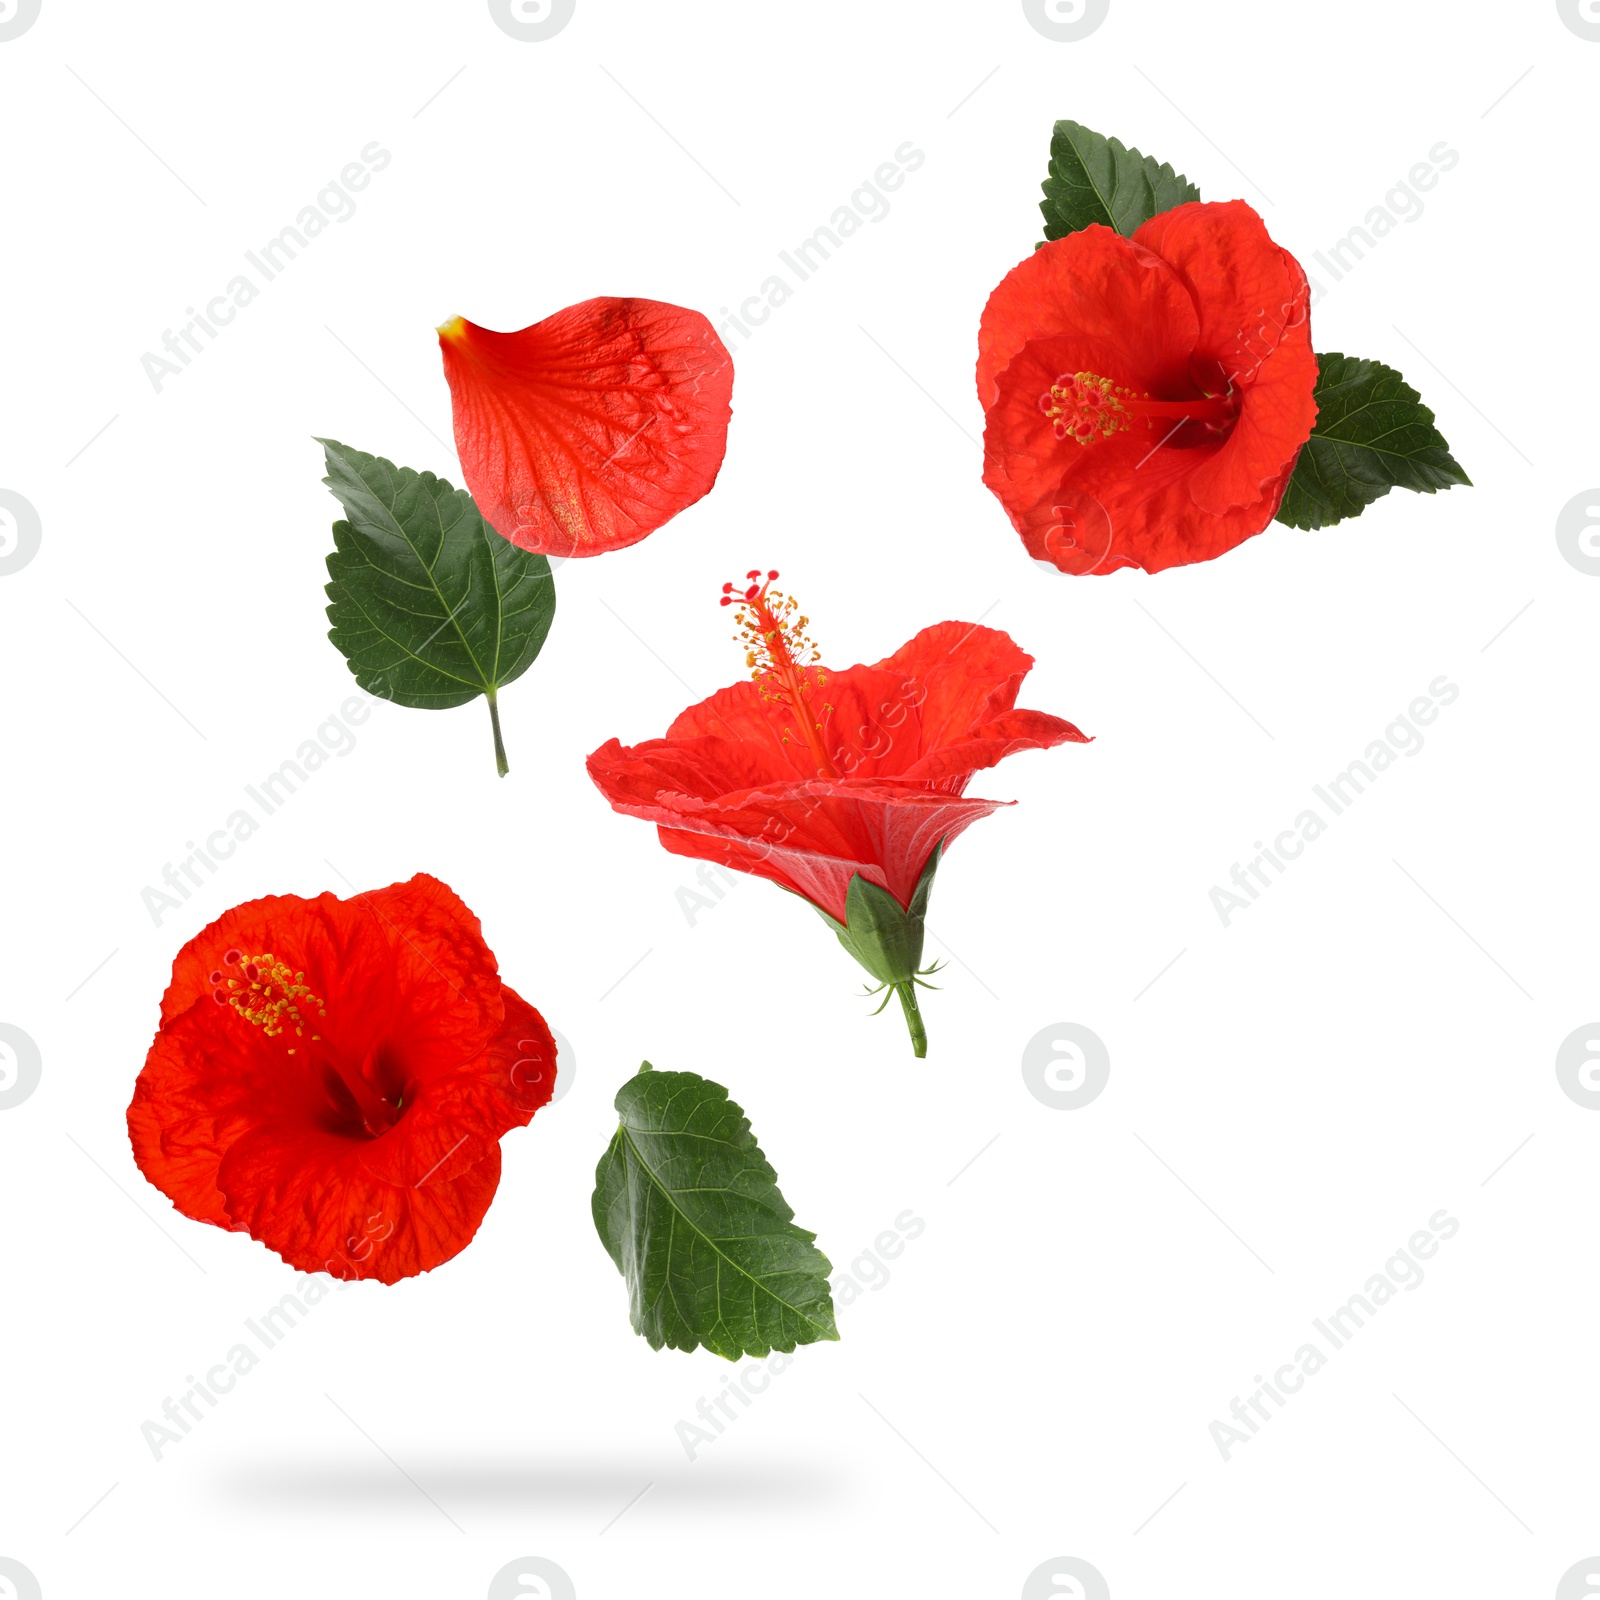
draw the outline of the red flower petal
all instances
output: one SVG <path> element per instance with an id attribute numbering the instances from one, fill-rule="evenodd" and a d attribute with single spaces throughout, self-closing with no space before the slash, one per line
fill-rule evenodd
<path id="1" fill-rule="evenodd" d="M 877 667 L 917 685 L 916 752 L 902 776 L 928 778 L 991 766 L 1014 749 L 1051 746 L 1064 741 L 1088 742 L 1070 722 L 1042 713 L 1014 710 L 1016 697 L 1035 660 L 1002 631 L 963 623 L 944 622 L 924 629 Z M 1006 748 L 970 761 L 955 752 L 999 744 Z"/>
<path id="2" fill-rule="evenodd" d="M 663 793 L 655 806 L 612 803 L 617 810 L 659 823 L 661 843 L 670 851 L 747 871 L 793 890 L 844 922 L 849 883 L 856 874 L 888 890 L 902 906 L 907 906 L 929 857 L 942 840 L 947 846 L 974 821 L 1009 803 L 941 794 L 921 786 L 857 782 L 836 786 L 821 781 L 731 796 L 716 804 Z"/>
<path id="3" fill-rule="evenodd" d="M 471 1242 L 498 1186 L 501 1164 L 499 1147 L 453 1180 L 415 1188 L 387 1184 L 369 1174 L 354 1147 L 336 1137 L 277 1127 L 256 1127 L 232 1143 L 222 1163 L 220 1177 L 227 1208 L 240 1227 L 275 1250 L 290 1266 L 343 1279 L 373 1278 L 388 1284 L 432 1269 L 455 1256 Z"/>
<path id="4" fill-rule="evenodd" d="M 1039 395 L 1065 368 L 1055 340 L 1030 342 L 996 379 L 997 400 L 987 416 L 984 482 L 998 495 L 1031 556 L 1074 574 L 1105 573 L 1131 564 L 1152 572 L 1219 554 L 1260 530 L 1255 510 L 1222 517 L 1196 506 L 1189 485 L 1197 464 L 1216 451 L 1215 445 L 1165 451 L 1141 431 L 1123 433 L 1086 447 L 1056 440 L 1038 404 Z"/>
<path id="5" fill-rule="evenodd" d="M 540 1013 L 505 986 L 503 1019 L 482 1054 L 445 1072 L 413 1080 L 412 1110 L 390 1133 L 361 1147 L 361 1163 L 373 1176 L 405 1187 L 450 1181 L 499 1148 L 499 1140 L 514 1127 L 525 1126 L 553 1094 L 557 1049 Z"/>
<path id="6" fill-rule="evenodd" d="M 446 377 L 451 387 L 456 445 L 467 487 L 488 521 L 521 548 L 563 557 L 585 557 L 625 547 L 643 538 L 711 490 L 723 460 L 733 378 L 732 359 L 707 320 L 696 311 L 646 299 L 601 297 L 572 306 L 518 333 L 495 333 L 458 318 L 439 329 Z"/>
<path id="7" fill-rule="evenodd" d="M 1102 225 L 1095 224 L 1042 246 L 1011 270 L 992 293 L 980 320 L 978 389 L 986 411 L 993 401 L 995 379 L 1031 340 L 1069 335 L 1090 347 L 1089 354 L 1120 381 L 1155 391 L 1183 381 L 1199 334 L 1199 322 L 1193 298 L 1156 253 Z"/>
<path id="8" fill-rule="evenodd" d="M 1196 347 L 1242 394 L 1241 414 L 1222 450 L 1194 473 L 1190 491 L 1200 508 L 1219 513 L 1270 498 L 1271 520 L 1286 485 L 1285 441 L 1305 442 L 1318 414 L 1313 395 L 1319 370 L 1310 342 L 1308 281 L 1296 260 L 1270 239 L 1262 219 L 1243 201 L 1214 204 L 1190 203 L 1148 221 L 1134 238 L 1160 255 L 1187 284 L 1202 321 Z"/>

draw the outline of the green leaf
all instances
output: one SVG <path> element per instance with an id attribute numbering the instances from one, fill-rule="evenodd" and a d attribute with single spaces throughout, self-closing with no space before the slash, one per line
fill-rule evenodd
<path id="1" fill-rule="evenodd" d="M 1315 394 L 1318 411 L 1316 424 L 1300 455 L 1278 513 L 1278 520 L 1299 529 L 1318 529 L 1357 515 L 1395 486 L 1427 493 L 1471 483 L 1434 424 L 1434 415 L 1398 371 L 1379 362 L 1330 352 L 1318 354 L 1319 376 Z"/>
<path id="2" fill-rule="evenodd" d="M 1120 235 L 1130 235 L 1150 218 L 1186 202 L 1200 200 L 1199 190 L 1169 166 L 1068 119 L 1054 123 L 1048 179 L 1042 186 L 1045 197 L 1040 208 L 1044 216 L 1046 240 L 1056 240 L 1096 222 L 1115 229 Z"/>
<path id="3" fill-rule="evenodd" d="M 828 1280 L 830 1261 L 813 1245 L 815 1235 L 798 1227 L 742 1112 L 724 1088 L 690 1072 L 655 1072 L 647 1061 L 615 1097 L 621 1124 L 598 1168 L 591 1210 L 601 1240 L 628 1284 L 631 1324 L 654 1348 L 694 1349 L 700 1345 L 730 1360 L 838 1338 Z"/>
<path id="4" fill-rule="evenodd" d="M 431 473 L 412 471 L 330 440 L 319 440 L 326 452 L 327 483 L 349 518 L 332 525 L 336 549 L 327 557 L 330 639 L 343 654 L 362 689 L 408 707 L 436 709 L 458 706 L 481 694 L 489 701 L 499 772 L 507 771 L 498 718 L 497 691 L 527 670 L 545 642 L 556 607 L 553 580 L 547 559 L 509 543 L 483 519 L 470 495 Z"/>

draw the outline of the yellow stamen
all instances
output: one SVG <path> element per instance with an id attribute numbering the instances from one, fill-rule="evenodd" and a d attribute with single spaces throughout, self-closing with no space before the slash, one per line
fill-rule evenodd
<path id="1" fill-rule="evenodd" d="M 1082 446 L 1108 438 L 1130 427 L 1127 402 L 1134 398 L 1130 391 L 1113 384 L 1110 379 L 1088 372 L 1062 374 L 1039 401 L 1040 409 L 1051 422 L 1057 440 L 1071 439 Z"/>
<path id="2" fill-rule="evenodd" d="M 269 952 L 248 958 L 231 951 L 227 971 L 219 970 L 211 975 L 215 999 L 234 1008 L 248 1023 L 261 1028 L 267 1037 L 276 1037 L 292 1026 L 297 1037 L 303 1037 L 305 1028 L 310 1025 L 305 1011 L 313 1011 L 318 1018 L 326 1016 L 325 1003 L 304 982 L 304 972 L 296 972 Z M 320 1035 L 312 1033 L 312 1042 L 320 1041 Z"/>

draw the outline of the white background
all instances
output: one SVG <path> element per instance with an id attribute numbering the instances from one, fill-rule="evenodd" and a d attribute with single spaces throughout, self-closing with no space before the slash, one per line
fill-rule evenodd
<path id="1" fill-rule="evenodd" d="M 1593 631 L 1600 581 L 1561 558 L 1554 520 L 1600 473 L 1594 449 L 1593 104 L 1600 53 L 1545 4 L 1310 6 L 1118 0 L 1091 38 L 1054 43 L 1012 3 L 807 7 L 585 0 L 558 38 L 518 43 L 478 4 L 45 4 L 34 27 L 0 47 L 7 377 L 0 391 L 0 483 L 38 508 L 41 553 L 0 582 L 6 761 L 0 1018 L 38 1042 L 41 1087 L 0 1118 L 0 1551 L 66 1597 L 479 1596 L 514 1557 L 557 1561 L 582 1597 L 1012 1596 L 1052 1556 L 1093 1562 L 1115 1596 L 1553 1595 L 1564 1571 L 1597 1552 L 1595 1115 L 1559 1089 L 1555 1050 L 1596 1014 Z M 182 1219 L 133 1167 L 122 1119 L 176 948 L 226 907 L 265 892 L 367 889 L 426 869 L 477 910 L 506 975 L 574 1046 L 571 1092 L 505 1141 L 505 1180 L 476 1243 L 430 1276 L 335 1293 L 159 1463 L 139 1428 L 295 1283 L 265 1247 Z M 1312 535 L 1276 526 L 1214 564 L 1077 581 L 1039 571 L 982 485 L 972 364 L 982 301 L 1035 240 L 1051 121 L 1068 115 L 1173 162 L 1211 199 L 1245 197 L 1320 282 L 1315 344 L 1390 361 L 1420 388 L 1476 488 L 1384 498 L 1358 521 Z M 512 329 L 596 293 L 736 306 L 907 140 L 926 162 L 735 356 L 734 424 L 715 492 L 639 547 L 558 570 L 559 613 L 543 656 L 501 699 L 512 773 L 497 779 L 483 706 L 431 714 L 388 707 L 159 928 L 140 896 L 354 691 L 322 613 L 331 501 L 314 433 L 459 480 L 433 326 L 453 314 Z M 782 569 L 833 665 L 879 658 L 934 620 L 985 618 L 1037 656 L 1022 699 L 1096 736 L 980 775 L 973 792 L 1019 801 L 963 836 L 938 875 L 929 951 L 951 960 L 918 1063 L 893 1012 L 868 1021 L 854 965 L 805 907 L 750 879 L 690 924 L 675 895 L 693 870 L 600 800 L 582 758 L 611 734 L 633 743 L 742 670 L 717 589 L 752 565 Z M 927 1223 L 881 1287 L 840 1310 L 841 1344 L 811 1348 L 692 1463 L 674 1432 L 728 1369 L 640 1341 L 587 1209 L 617 1087 L 643 1057 L 724 1081 L 746 1109 L 793 1205 L 842 1272 L 909 1208 Z M 1443 1207 L 1461 1229 L 1404 1291 L 1226 1464 L 1207 1431 Z M 1442 674 L 1460 697 L 1259 901 L 1224 928 L 1207 897 Z M 139 362 L 373 140 L 393 158 L 335 224 L 157 394 Z M 1081 1111 L 1042 1105 L 1021 1076 L 1027 1041 L 1064 1020 L 1094 1029 L 1111 1051 L 1110 1086 Z M 1443 140 L 1460 164 L 1339 283 L 1314 263 Z"/>

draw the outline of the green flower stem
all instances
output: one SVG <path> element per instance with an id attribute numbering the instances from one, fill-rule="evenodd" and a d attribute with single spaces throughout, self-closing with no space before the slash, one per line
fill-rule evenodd
<path id="1" fill-rule="evenodd" d="M 927 1034 L 916 998 L 914 982 L 905 982 L 894 985 L 902 1006 L 911 1038 L 914 1056 L 919 1059 L 925 1058 L 927 1050 Z"/>
<path id="2" fill-rule="evenodd" d="M 494 689 L 488 689 L 486 695 L 492 725 L 498 775 L 505 777 L 509 769 L 499 721 L 496 693 Z"/>

